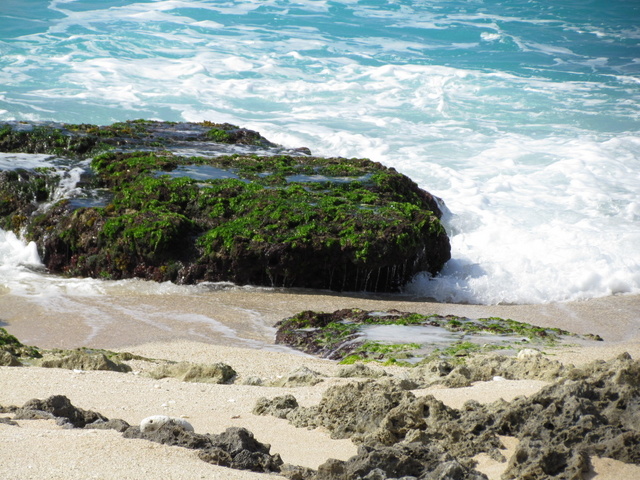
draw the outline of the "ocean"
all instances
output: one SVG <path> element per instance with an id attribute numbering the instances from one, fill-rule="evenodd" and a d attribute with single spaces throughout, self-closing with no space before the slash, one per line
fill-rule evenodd
<path id="1" fill-rule="evenodd" d="M 617 0 L 498 1 L 494 0 L 340 0 L 2 0 L 0 7 L 0 119 L 104 124 L 131 119 L 228 122 L 258 131 L 268 139 L 288 147 L 308 147 L 316 155 L 372 158 L 405 174 L 446 203 L 445 225 L 452 242 L 452 259 L 437 278 L 419 275 L 406 287 L 405 295 L 447 302 L 479 304 L 543 304 L 640 292 L 640 2 Z M 9 232 L 0 232 L 0 293 L 53 298 L 60 292 L 97 295 L 105 289 L 129 288 L 173 292 L 188 287 L 60 278 L 41 272 L 36 249 Z M 36 165 L 48 161 L 46 156 L 2 155 L 0 166 Z"/>

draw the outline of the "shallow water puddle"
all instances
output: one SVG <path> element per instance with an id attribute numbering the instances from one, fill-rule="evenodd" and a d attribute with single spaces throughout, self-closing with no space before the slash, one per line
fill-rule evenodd
<path id="1" fill-rule="evenodd" d="M 235 179 L 246 181 L 248 180 L 242 179 L 231 170 L 216 167 L 208 165 L 185 165 L 179 166 L 171 172 L 156 172 L 155 177 L 168 176 L 176 178 L 183 177 L 187 177 L 196 180 L 209 180 L 224 179 L 222 180 Z"/>

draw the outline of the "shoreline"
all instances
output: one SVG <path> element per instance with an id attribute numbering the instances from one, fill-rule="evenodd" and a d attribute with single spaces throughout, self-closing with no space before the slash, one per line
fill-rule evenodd
<path id="1" fill-rule="evenodd" d="M 293 291 L 235 287 L 229 289 L 183 293 L 172 291 L 166 294 L 129 289 L 113 290 L 100 295 L 60 295 L 56 296 L 0 294 L 0 325 L 27 344 L 47 348 L 66 348 L 89 347 L 113 349 L 153 342 L 189 340 L 222 345 L 282 351 L 292 351 L 288 348 L 273 345 L 276 322 L 305 310 L 331 312 L 345 308 L 361 308 L 367 310 L 397 310 L 426 314 L 455 315 L 476 318 L 496 316 L 543 327 L 561 328 L 579 334 L 597 334 L 607 343 L 640 343 L 640 295 L 619 295 L 574 302 L 524 305 L 482 305 L 437 303 L 398 297 L 344 294 L 321 291 Z"/>

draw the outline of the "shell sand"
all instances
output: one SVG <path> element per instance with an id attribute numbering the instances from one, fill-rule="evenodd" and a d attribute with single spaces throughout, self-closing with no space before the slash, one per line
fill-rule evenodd
<path id="1" fill-rule="evenodd" d="M 551 358 L 579 366 L 595 359 L 609 360 L 626 351 L 635 359 L 640 358 L 640 296 L 620 296 L 578 303 L 531 306 L 480 306 L 435 304 L 388 299 L 321 294 L 309 295 L 245 289 L 234 289 L 201 295 L 133 295 L 129 292 L 92 299 L 74 299 L 101 308 L 104 324 L 98 329 L 95 321 L 70 312 L 63 316 L 24 297 L 0 294 L 0 310 L 8 331 L 25 343 L 47 348 L 73 348 L 81 346 L 116 349 L 148 357 L 203 363 L 227 363 L 238 373 L 238 379 L 231 385 L 180 382 L 172 378 L 157 380 L 136 373 L 141 367 L 132 362 L 134 373 L 15 367 L 0 367 L 0 405 L 23 405 L 27 400 L 65 394 L 75 406 L 137 425 L 151 415 L 161 415 L 185 420 L 199 433 L 220 433 L 228 427 L 245 427 L 287 463 L 316 468 L 330 458 L 347 459 L 356 453 L 356 446 L 350 440 L 332 440 L 326 431 L 295 428 L 285 420 L 251 414 L 258 398 L 293 394 L 301 406 L 317 405 L 327 387 L 346 380 L 337 378 L 338 364 L 276 349 L 272 344 L 274 322 L 305 309 L 331 311 L 341 308 L 387 309 L 473 316 L 500 316 L 539 325 L 601 335 L 605 342 L 567 347 L 549 353 Z M 156 478 L 270 479 L 283 477 L 229 469 L 201 462 L 194 451 L 140 440 L 129 440 L 113 430 L 64 429 L 52 420 L 21 420 L 18 427 L 0 423 L 0 477 L 17 479 Z M 465 388 L 453 389 L 438 387 L 413 392 L 418 396 L 429 394 L 457 409 L 469 398 L 485 404 L 501 398 L 507 401 L 537 392 L 546 382 L 495 379 Z M 302 366 L 330 377 L 312 387 L 270 387 L 242 384 L 245 379 L 260 378 L 269 383 Z M 640 467 L 606 459 L 591 458 L 594 471 L 589 478 L 605 479 L 640 478 Z M 155 316 L 156 324 L 136 322 L 122 314 L 112 316 L 106 306 L 123 313 L 130 305 L 169 313 Z M 170 312 L 178 310 L 196 315 L 206 313 L 220 321 L 217 332 L 196 322 L 178 321 Z M 507 466 L 480 454 L 478 470 L 497 480 Z M 516 439 L 504 438 L 507 458 L 516 446 Z M 398 375 L 398 369 L 388 369 L 390 373 Z"/>

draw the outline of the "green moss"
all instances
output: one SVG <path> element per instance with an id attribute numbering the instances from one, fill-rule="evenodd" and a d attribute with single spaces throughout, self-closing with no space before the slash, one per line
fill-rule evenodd
<path id="1" fill-rule="evenodd" d="M 183 215 L 160 210 L 155 211 L 147 210 L 119 216 L 107 220 L 101 232 L 101 240 L 113 248 L 122 247 L 125 252 L 131 254 L 131 260 L 135 262 L 136 259 L 151 260 L 160 255 L 168 253 L 171 248 L 178 247 L 181 239 L 188 231 L 191 226 L 191 221 Z"/>
<path id="2" fill-rule="evenodd" d="M 222 129 L 218 128 L 213 128 L 207 132 L 206 135 L 209 139 L 215 142 L 222 143 L 231 143 L 233 137 L 226 131 Z"/>
<path id="3" fill-rule="evenodd" d="M 42 355 L 37 347 L 23 345 L 15 336 L 8 333 L 5 329 L 0 327 L 0 349 L 5 350 L 18 357 L 35 358 L 41 358 Z"/>
<path id="4" fill-rule="evenodd" d="M 371 160 L 282 155 L 237 155 L 184 158 L 152 147 L 172 144 L 173 139 L 261 145 L 271 144 L 256 133 L 233 125 L 208 122 L 188 125 L 189 133 L 182 136 L 165 123 L 135 120 L 104 126 L 84 124 L 66 125 L 62 128 L 36 127 L 27 132 L 0 125 L 0 140 L 4 147 L 32 151 L 91 153 L 96 186 L 106 189 L 113 195 L 108 206 L 84 209 L 76 219 L 53 219 L 71 205 L 57 204 L 53 212 L 27 226 L 31 240 L 52 239 L 61 250 L 56 256 L 64 273 L 114 278 L 137 275 L 171 281 L 187 264 L 202 279 L 289 286 L 306 276 L 304 287 L 366 290 L 372 284 L 381 290 L 395 290 L 414 273 L 396 267 L 412 257 L 414 268 L 439 269 L 426 260 L 425 247 L 431 232 L 440 229 L 439 222 L 416 185 L 404 176 Z M 227 170 L 239 179 L 194 179 L 174 175 L 177 166 L 206 165 Z M 23 216 L 15 216 L 16 206 L 11 193 L 0 192 L 0 226 L 21 225 Z M 34 203 L 45 201 L 52 185 L 33 182 Z M 97 154 L 96 148 L 142 148 L 138 151 L 109 151 Z M 331 258 L 338 265 L 318 264 L 317 258 Z M 43 178 L 51 178 L 51 172 L 42 172 Z"/>
<path id="5" fill-rule="evenodd" d="M 354 355 L 360 358 L 368 360 L 373 360 L 384 363 L 390 362 L 396 364 L 399 360 L 413 357 L 410 351 L 420 349 L 422 345 L 415 343 L 386 343 L 374 341 L 366 341 L 354 351 Z"/>
<path id="6" fill-rule="evenodd" d="M 16 337 L 8 333 L 5 329 L 0 327 L 0 346 L 11 346 L 22 347 L 23 345 Z"/>
<path id="7" fill-rule="evenodd" d="M 344 365 L 349 365 L 357 363 L 365 363 L 371 361 L 367 359 L 366 359 L 360 355 L 354 354 L 347 356 L 340 361 L 339 364 Z"/>
<path id="8" fill-rule="evenodd" d="M 29 153 L 49 153 L 57 155 L 76 156 L 85 154 L 92 150 L 96 145 L 96 140 L 92 138 L 84 136 L 75 136 L 60 128 L 45 126 L 34 126 L 31 130 L 19 131 L 15 130 L 10 126 L 5 124 L 0 131 L 0 151 L 13 151 Z"/>
<path id="9" fill-rule="evenodd" d="M 523 346 L 538 345 L 555 345 L 565 340 L 564 336 L 572 334 L 563 330 L 543 328 L 512 320 L 495 317 L 487 319 L 473 319 L 455 316 L 426 315 L 392 310 L 388 312 L 370 312 L 358 309 L 347 309 L 329 313 L 306 311 L 280 322 L 276 339 L 280 342 L 299 348 L 309 353 L 319 353 L 330 358 L 342 358 L 345 363 L 370 360 L 403 364 L 409 358 L 413 364 L 445 358 L 451 360 L 477 353 L 498 350 L 517 350 Z M 453 332 L 464 332 L 466 336 L 457 335 L 447 344 L 426 342 L 422 344 L 387 341 L 366 341 L 366 328 L 373 325 L 424 326 L 427 334 L 429 327 L 444 328 Z M 485 337 L 488 332 L 496 336 L 490 340 Z M 406 333 L 409 339 L 412 333 Z"/>

